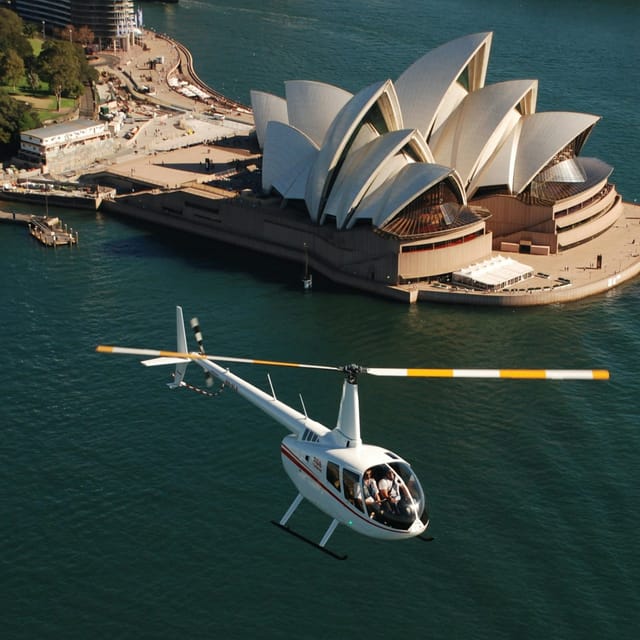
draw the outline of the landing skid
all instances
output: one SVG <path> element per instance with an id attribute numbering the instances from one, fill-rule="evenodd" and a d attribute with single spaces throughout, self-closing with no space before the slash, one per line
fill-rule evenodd
<path id="1" fill-rule="evenodd" d="M 348 556 L 346 555 L 341 555 L 317 543 L 291 528 L 272 519 L 272 523 L 284 531 L 305 542 L 338 560 L 346 560 Z"/>
<path id="2" fill-rule="evenodd" d="M 283 517 L 279 522 L 272 521 L 272 523 L 287 532 L 315 547 L 333 557 L 340 560 L 344 560 L 348 557 L 346 555 L 342 556 L 326 548 L 326 544 L 338 525 L 338 520 L 334 519 L 329 526 L 322 539 L 319 544 L 290 528 L 286 524 L 303 499 L 303 495 L 299 493 L 296 497 Z"/>

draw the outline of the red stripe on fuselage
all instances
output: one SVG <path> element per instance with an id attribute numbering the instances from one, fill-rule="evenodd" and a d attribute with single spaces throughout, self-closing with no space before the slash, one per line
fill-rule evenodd
<path id="1" fill-rule="evenodd" d="M 391 530 L 400 534 L 408 532 L 381 525 L 374 520 L 366 517 L 360 512 L 355 510 L 352 504 L 345 501 L 338 495 L 329 490 L 326 485 L 310 472 L 304 463 L 290 450 L 283 444 L 281 444 L 281 452 L 302 471 L 313 480 L 330 496 L 336 500 L 340 505 L 347 508 L 351 513 L 367 523 L 376 527 L 387 531 Z"/>

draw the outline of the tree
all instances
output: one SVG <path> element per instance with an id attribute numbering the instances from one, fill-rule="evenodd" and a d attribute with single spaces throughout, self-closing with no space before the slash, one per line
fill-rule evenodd
<path id="1" fill-rule="evenodd" d="M 40 85 L 40 79 L 38 73 L 38 59 L 33 53 L 23 59 L 26 80 L 29 87 L 34 91 L 38 89 Z"/>
<path id="2" fill-rule="evenodd" d="M 38 59 L 40 76 L 49 83 L 50 90 L 56 97 L 58 112 L 60 108 L 61 96 L 77 98 L 83 90 L 81 75 L 82 69 L 81 60 L 85 57 L 77 55 L 79 47 L 64 41 L 46 41 Z"/>
<path id="3" fill-rule="evenodd" d="M 4 55 L 0 54 L 0 81 L 5 84 L 12 86 L 15 90 L 19 81 L 21 80 L 25 73 L 25 66 L 23 60 L 14 49 L 9 49 Z"/>
<path id="4" fill-rule="evenodd" d="M 95 35 L 93 31 L 86 25 L 79 27 L 74 35 L 77 42 L 86 47 L 92 44 L 95 40 Z"/>
<path id="5" fill-rule="evenodd" d="M 80 52 L 79 58 L 80 70 L 80 79 L 83 83 L 88 84 L 95 83 L 99 78 L 99 74 L 96 68 L 90 65 L 89 62 L 83 52 Z"/>
<path id="6" fill-rule="evenodd" d="M 33 70 L 26 71 L 26 77 L 29 88 L 33 91 L 37 90 L 40 85 L 40 79 L 37 71 Z"/>
<path id="7" fill-rule="evenodd" d="M 40 121 L 38 115 L 32 107 L 27 103 L 19 101 L 9 96 L 0 94 L 0 157 L 8 158 L 19 150 L 20 136 L 20 131 L 32 129 L 40 126 Z"/>
<path id="8" fill-rule="evenodd" d="M 32 52 L 31 46 L 24 34 L 24 24 L 20 17 L 14 12 L 5 8 L 0 8 L 0 51 L 7 51 L 11 49 L 15 50 L 22 59 Z"/>

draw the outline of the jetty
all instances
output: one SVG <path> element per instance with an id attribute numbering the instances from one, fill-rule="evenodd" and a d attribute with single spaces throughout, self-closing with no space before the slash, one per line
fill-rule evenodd
<path id="1" fill-rule="evenodd" d="M 73 229 L 68 229 L 59 218 L 46 216 L 42 217 L 36 216 L 32 216 L 28 225 L 30 235 L 46 246 L 50 246 L 55 247 L 65 245 L 73 245 L 78 243 L 78 232 L 73 233 Z"/>
<path id="2" fill-rule="evenodd" d="M 30 235 L 46 246 L 54 247 L 68 245 L 74 245 L 78 244 L 78 233 L 67 227 L 58 217 L 40 216 L 10 212 L 0 211 L 0 222 L 8 222 L 25 225 L 28 227 Z"/>

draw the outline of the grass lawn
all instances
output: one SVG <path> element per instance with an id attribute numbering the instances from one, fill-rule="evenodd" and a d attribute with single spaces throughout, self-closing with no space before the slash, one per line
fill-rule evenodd
<path id="1" fill-rule="evenodd" d="M 48 92 L 48 84 L 41 82 L 39 88 L 34 90 L 30 89 L 26 84 L 26 80 L 24 79 L 16 88 L 0 85 L 0 92 L 7 94 L 15 99 L 31 104 L 36 111 L 43 122 L 49 120 L 55 119 L 74 110 L 76 106 L 76 100 L 71 98 L 62 98 L 60 111 L 57 111 L 57 104 L 55 96 Z"/>

